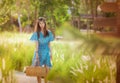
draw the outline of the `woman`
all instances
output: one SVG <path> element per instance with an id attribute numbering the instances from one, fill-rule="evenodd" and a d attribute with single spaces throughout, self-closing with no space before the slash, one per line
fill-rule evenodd
<path id="1" fill-rule="evenodd" d="M 48 74 L 49 69 L 52 67 L 51 62 L 50 60 L 52 56 L 51 53 L 50 42 L 54 40 L 54 37 L 51 31 L 49 30 L 47 30 L 46 25 L 45 19 L 41 17 L 41 18 L 38 19 L 36 25 L 35 26 L 35 30 L 30 39 L 30 40 L 35 41 L 36 45 L 36 50 L 35 48 L 34 56 L 32 61 L 32 65 L 35 65 L 35 62 L 37 58 L 40 62 L 39 66 L 45 66 L 46 67 L 46 71 Z M 39 77 L 37 77 L 38 83 L 42 82 L 41 81 L 41 78 Z"/>

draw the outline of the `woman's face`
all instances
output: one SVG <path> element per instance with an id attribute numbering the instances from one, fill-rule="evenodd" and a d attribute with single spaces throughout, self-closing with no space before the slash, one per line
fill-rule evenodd
<path id="1" fill-rule="evenodd" d="M 45 25 L 45 24 L 42 20 L 41 22 L 40 20 L 39 25 L 41 28 L 42 29 L 44 29 Z"/>

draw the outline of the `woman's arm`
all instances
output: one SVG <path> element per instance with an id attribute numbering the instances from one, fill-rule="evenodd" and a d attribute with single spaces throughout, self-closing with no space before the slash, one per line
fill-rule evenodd
<path id="1" fill-rule="evenodd" d="M 35 31 L 37 31 L 38 22 L 40 21 L 36 20 L 34 28 L 35 28 Z"/>

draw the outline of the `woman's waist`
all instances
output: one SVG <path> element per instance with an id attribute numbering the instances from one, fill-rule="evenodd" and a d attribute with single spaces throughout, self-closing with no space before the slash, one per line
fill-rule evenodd
<path id="1" fill-rule="evenodd" d="M 49 46 L 39 46 L 38 49 L 49 49 Z"/>
<path id="2" fill-rule="evenodd" d="M 45 55 L 50 53 L 50 51 L 45 50 L 42 50 L 38 51 L 38 54 L 41 55 Z"/>
<path id="3" fill-rule="evenodd" d="M 40 48 L 39 47 L 38 52 L 49 52 L 51 50 L 48 48 Z"/>

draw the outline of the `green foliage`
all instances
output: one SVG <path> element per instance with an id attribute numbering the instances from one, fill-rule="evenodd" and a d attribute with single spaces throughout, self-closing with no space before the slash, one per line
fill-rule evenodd
<path id="1" fill-rule="evenodd" d="M 53 1 L 47 0 L 39 2 L 40 3 L 39 6 L 39 16 L 45 16 L 47 19 L 50 25 L 50 27 L 54 27 L 51 25 L 58 26 L 64 22 L 64 21 L 68 20 L 69 17 L 68 12 L 67 13 L 69 7 L 67 3 L 66 4 L 61 1 L 51 0 Z"/>
<path id="2" fill-rule="evenodd" d="M 4 25 L 10 25 L 6 22 L 11 21 L 14 19 L 17 21 L 19 14 L 21 19 L 21 23 L 22 27 L 24 27 L 28 25 L 33 25 L 34 21 L 39 17 L 42 16 L 46 17 L 50 28 L 54 28 L 61 25 L 62 24 L 67 20 L 69 20 L 71 16 L 79 16 L 81 14 L 92 14 L 96 15 L 97 11 L 97 6 L 103 2 L 103 0 L 83 0 L 85 1 L 79 0 L 69 0 L 71 1 L 65 0 L 67 1 L 59 0 L 18 0 L 20 1 L 16 0 L 1 0 L 0 5 L 1 12 L 0 13 L 0 25 L 6 24 Z"/>
<path id="3" fill-rule="evenodd" d="M 64 21 L 68 20 L 70 16 L 69 15 L 68 13 L 69 5 L 73 2 L 69 1 L 71 2 L 65 1 L 61 1 L 51 0 L 53 1 L 48 0 L 42 1 L 44 0 L 24 0 L 26 1 L 21 0 L 17 1 L 18 0 L 2 0 L 0 4 L 1 4 L 0 7 L 1 11 L 0 16 L 1 17 L 0 20 L 0 25 L 2 25 L 6 23 L 10 20 L 10 21 L 14 19 L 16 19 L 17 22 L 17 20 L 19 15 L 20 15 L 22 27 L 24 27 L 33 23 L 38 17 L 42 16 L 46 17 L 49 24 L 49 26 L 53 28 L 53 27 L 60 26 Z"/>
<path id="4" fill-rule="evenodd" d="M 118 55 L 119 53 L 119 46 L 120 42 L 119 39 L 113 38 L 108 38 L 106 39 L 98 37 L 91 33 L 92 34 L 90 34 L 86 32 L 81 32 L 77 30 L 78 29 L 72 27 L 67 23 L 65 23 L 61 28 L 57 30 L 57 32 L 61 32 L 63 33 L 59 35 L 62 35 L 64 39 L 71 41 L 75 40 L 80 40 L 79 43 L 78 47 L 79 51 L 81 50 L 85 51 L 80 53 L 83 55 L 89 55 L 87 56 L 83 56 L 83 61 L 81 56 L 81 58 L 79 58 L 79 61 L 74 58 L 76 62 L 77 60 L 78 62 L 74 67 L 73 65 L 72 70 L 70 70 L 73 75 L 72 79 L 76 79 L 76 83 L 83 83 L 88 82 L 93 83 L 104 82 L 108 83 L 113 82 L 115 82 L 115 79 L 113 79 L 115 75 L 116 70 L 111 67 L 113 67 L 113 65 L 111 65 L 111 63 L 114 64 L 114 68 L 115 68 L 115 61 L 116 57 L 114 56 L 98 56 L 101 55 Z M 114 62 L 110 60 L 110 59 L 114 59 Z M 80 56 L 78 51 L 77 54 L 78 52 L 77 56 Z M 74 61 L 70 61 L 73 62 L 75 62 Z M 110 72 L 112 73 L 107 73 Z M 70 52 L 72 52 L 71 50 Z M 75 43 L 74 44 L 75 46 Z M 86 60 L 87 59 L 89 60 Z"/>
<path id="5" fill-rule="evenodd" d="M 5 23 L 9 20 L 10 13 L 13 6 L 14 0 L 1 0 L 0 3 L 0 11 L 1 9 L 0 14 L 0 25 L 4 24 Z"/>

